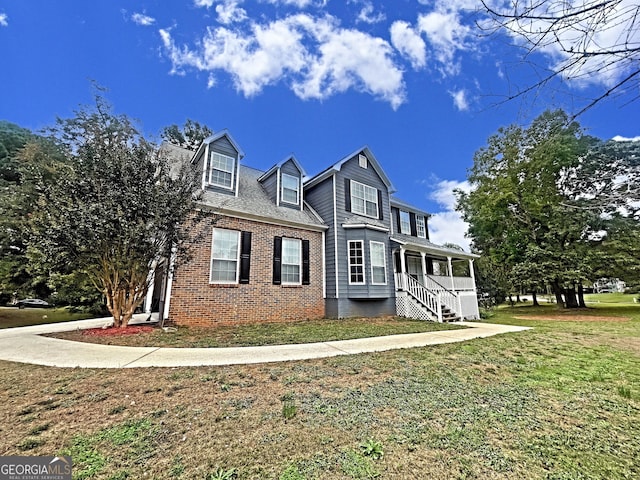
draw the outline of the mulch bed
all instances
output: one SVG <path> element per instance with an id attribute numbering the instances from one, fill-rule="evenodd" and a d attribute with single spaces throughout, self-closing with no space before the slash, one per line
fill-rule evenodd
<path id="1" fill-rule="evenodd" d="M 585 315 L 547 315 L 545 316 L 515 316 L 514 318 L 525 320 L 559 321 L 572 322 L 627 322 L 630 320 L 625 317 L 599 316 Z"/>
<path id="2" fill-rule="evenodd" d="M 154 331 L 155 328 L 151 326 L 128 326 L 125 328 L 118 328 L 114 327 L 102 328 L 97 328 L 82 330 L 81 333 L 83 336 L 104 337 L 120 336 L 129 335 L 133 335 L 141 333 L 148 333 Z"/>

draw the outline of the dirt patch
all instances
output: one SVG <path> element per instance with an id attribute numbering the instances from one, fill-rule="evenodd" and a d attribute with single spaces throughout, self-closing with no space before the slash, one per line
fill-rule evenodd
<path id="1" fill-rule="evenodd" d="M 514 316 L 514 318 L 525 320 L 559 321 L 572 322 L 627 322 L 630 320 L 625 317 L 603 316 L 583 315 L 545 315 L 543 316 Z"/>

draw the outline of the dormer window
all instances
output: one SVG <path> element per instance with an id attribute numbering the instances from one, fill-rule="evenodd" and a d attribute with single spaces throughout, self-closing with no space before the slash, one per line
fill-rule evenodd
<path id="1" fill-rule="evenodd" d="M 211 152 L 210 157 L 210 165 L 208 175 L 208 184 L 224 188 L 233 189 L 235 168 L 235 159 L 231 157 L 215 152 Z"/>
<path id="2" fill-rule="evenodd" d="M 300 182 L 298 177 L 282 173 L 281 178 L 281 198 L 282 202 L 297 205 L 299 204 Z"/>

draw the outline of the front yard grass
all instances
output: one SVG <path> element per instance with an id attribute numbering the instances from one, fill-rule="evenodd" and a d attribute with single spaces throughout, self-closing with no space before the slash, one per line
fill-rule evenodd
<path id="1" fill-rule="evenodd" d="M 73 455 L 75 479 L 157 478 L 162 479 L 464 479 L 640 479 L 640 306 L 629 305 L 576 312 L 580 317 L 544 320 L 529 317 L 555 317 L 555 306 L 500 308 L 489 321 L 532 326 L 533 330 L 454 344 L 317 360 L 245 366 L 103 370 L 91 369 L 64 369 L 0 362 L 0 455 Z M 585 321 L 584 317 L 617 317 L 623 321 Z"/>
<path id="2" fill-rule="evenodd" d="M 61 322 L 86 319 L 93 316 L 87 313 L 75 313 L 71 312 L 66 308 L 49 308 L 45 309 L 37 308 L 28 308 L 20 309 L 16 307 L 0 307 L 0 329 Z"/>
<path id="3" fill-rule="evenodd" d="M 132 346 L 178 347 L 221 347 L 289 344 L 321 342 L 410 333 L 416 333 L 466 328 L 455 324 L 429 322 L 402 318 L 377 318 L 371 319 L 355 318 L 338 320 L 324 319 L 285 323 L 257 324 L 249 324 L 208 328 L 190 327 L 178 327 L 176 332 L 167 333 L 158 328 L 152 331 L 138 333 L 134 335 L 94 336 L 82 331 L 74 331 L 51 334 L 55 338 L 95 343 Z"/>

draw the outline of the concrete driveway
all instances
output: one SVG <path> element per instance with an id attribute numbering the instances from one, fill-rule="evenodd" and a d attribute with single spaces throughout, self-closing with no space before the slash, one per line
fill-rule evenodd
<path id="1" fill-rule="evenodd" d="M 192 366 L 215 366 L 239 364 L 250 364 L 312 359 L 426 346 L 467 341 L 507 333 L 520 332 L 529 329 L 524 327 L 473 322 L 457 322 L 468 328 L 454 330 L 324 342 L 304 344 L 248 347 L 208 348 L 171 348 L 111 346 L 70 341 L 40 336 L 40 334 L 100 327 L 110 323 L 109 319 L 97 319 L 6 329 L 0 329 L 0 360 L 68 368 L 124 368 Z"/>

